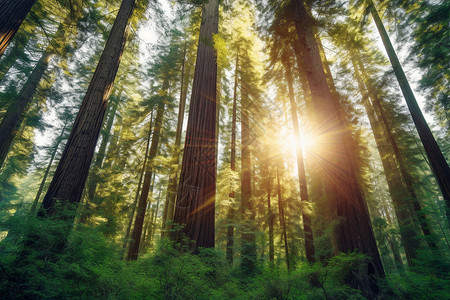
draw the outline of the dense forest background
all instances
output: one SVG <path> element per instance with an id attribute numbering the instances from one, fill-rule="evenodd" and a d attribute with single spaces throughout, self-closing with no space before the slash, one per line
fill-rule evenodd
<path id="1" fill-rule="evenodd" d="M 450 2 L 443 0 L 286 0 L 236 1 L 77 0 L 0 0 L 0 299 L 10 299 L 449 299 L 450 169 L 450 83 Z"/>

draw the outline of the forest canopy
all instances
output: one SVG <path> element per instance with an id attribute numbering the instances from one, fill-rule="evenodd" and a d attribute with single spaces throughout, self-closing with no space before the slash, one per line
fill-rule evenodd
<path id="1" fill-rule="evenodd" d="M 204 0 L 186 1 L 144 0 L 0 0 L 0 294 L 2 299 L 450 299 L 450 169 L 448 163 L 450 155 L 450 21 L 448 1 L 343 0 Z"/>

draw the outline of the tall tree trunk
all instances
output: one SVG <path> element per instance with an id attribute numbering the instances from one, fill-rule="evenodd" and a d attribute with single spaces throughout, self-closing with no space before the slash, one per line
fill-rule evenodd
<path id="1" fill-rule="evenodd" d="M 102 165 L 106 154 L 106 150 L 111 134 L 111 132 L 118 106 L 121 97 L 122 91 L 120 91 L 116 99 L 112 100 L 113 102 L 107 117 L 107 122 L 102 135 L 102 140 L 98 151 L 95 158 L 94 164 L 92 167 L 91 175 L 88 181 L 87 188 L 87 192 L 88 200 L 92 201 L 94 199 L 99 179 L 98 176 L 99 171 L 102 169 Z"/>
<path id="2" fill-rule="evenodd" d="M 279 210 L 279 215 L 280 225 L 282 232 L 284 243 L 285 250 L 286 260 L 287 269 L 290 270 L 291 267 L 290 262 L 289 247 L 287 237 L 287 232 L 285 218 L 284 209 L 284 205 L 282 197 L 281 185 L 280 182 L 279 165 L 279 161 L 277 161 L 276 169 L 277 185 L 278 204 Z"/>
<path id="3" fill-rule="evenodd" d="M 161 233 L 163 237 L 167 228 L 167 222 L 173 221 L 174 208 L 175 204 L 177 188 L 178 171 L 178 167 L 180 159 L 180 148 L 182 131 L 183 127 L 188 84 L 185 85 L 185 79 L 184 81 L 185 74 L 186 54 L 187 48 L 187 42 L 185 41 L 183 53 L 183 58 L 181 76 L 180 101 L 179 106 L 177 126 L 174 148 L 173 153 L 173 161 L 172 165 L 176 165 L 177 169 L 171 168 L 169 172 L 169 182 L 167 192 L 166 200 L 164 209 L 162 225 L 163 229 Z M 189 70 L 186 74 L 187 75 L 186 82 L 187 83 L 189 79 Z"/>
<path id="4" fill-rule="evenodd" d="M 410 267 L 417 256 L 416 250 L 420 249 L 420 244 L 414 226 L 414 216 L 411 212 L 411 203 L 408 203 L 409 196 L 401 180 L 401 178 L 391 154 L 392 151 L 386 143 L 386 135 L 390 137 L 392 134 L 389 127 L 382 126 L 378 120 L 374 110 L 370 103 L 369 95 L 362 81 L 359 69 L 353 59 L 352 61 L 357 81 L 363 98 L 362 101 L 367 113 L 372 129 L 385 173 L 390 194 L 394 205 L 394 209 L 399 223 L 400 234 L 405 250 L 406 257 Z"/>
<path id="5" fill-rule="evenodd" d="M 147 209 L 146 207 L 147 212 L 146 221 L 144 227 L 143 226 L 144 231 L 142 234 L 141 241 L 139 247 L 139 254 L 142 254 L 145 249 L 145 245 L 146 241 L 148 235 L 151 234 L 151 227 L 153 223 L 153 219 L 155 214 L 155 209 L 151 207 L 153 206 L 149 202 Z M 153 196 L 154 184 L 156 176 L 156 173 L 153 173 L 153 177 L 149 193 L 149 197 L 151 200 Z M 159 197 L 158 199 L 158 204 L 159 202 Z"/>
<path id="6" fill-rule="evenodd" d="M 236 54 L 235 72 L 234 89 L 233 99 L 232 114 L 231 144 L 230 168 L 234 173 L 236 170 L 236 130 L 237 108 L 237 93 L 238 81 L 239 59 L 239 49 Z M 228 224 L 227 231 L 227 239 L 226 258 L 229 264 L 233 266 L 233 261 L 234 255 L 233 251 L 234 241 L 234 226 Z M 234 203 L 236 196 L 236 192 L 233 188 L 230 192 L 229 196 L 233 202 L 228 209 L 227 218 L 230 222 L 234 220 L 235 214 Z"/>
<path id="7" fill-rule="evenodd" d="M 309 203 L 305 169 L 302 149 L 301 144 L 301 138 L 300 134 L 298 117 L 297 113 L 298 111 L 294 96 L 293 83 L 291 68 L 288 62 L 284 59 L 284 64 L 288 86 L 289 96 L 291 108 L 291 114 L 294 130 L 294 135 L 297 140 L 296 147 L 297 165 L 301 200 L 302 204 L 302 210 L 303 226 L 305 238 L 305 251 L 308 262 L 314 262 L 315 258 L 314 241 L 311 223 L 311 218 L 309 214 L 304 211 L 308 210 L 307 205 Z"/>
<path id="8" fill-rule="evenodd" d="M 255 206 L 252 200 L 252 171 L 250 145 L 251 141 L 250 132 L 250 121 L 249 112 L 250 100 L 246 93 L 242 93 L 241 106 L 241 211 L 243 223 L 242 229 L 241 256 L 242 257 L 241 266 L 245 272 L 254 272 L 256 261 L 256 240 L 254 224 L 255 218 Z"/>
<path id="9" fill-rule="evenodd" d="M 417 130 L 430 163 L 431 167 L 442 193 L 446 206 L 447 223 L 450 224 L 450 169 L 418 105 L 412 90 L 401 65 L 384 26 L 372 1 L 371 0 L 368 9 L 369 9 L 379 32 L 395 74 L 398 81 L 412 118 Z"/>
<path id="10" fill-rule="evenodd" d="M 0 124 L 0 168 L 3 167 L 6 158 L 17 131 L 22 122 L 24 113 L 29 105 L 38 86 L 46 70 L 51 59 L 54 55 L 53 53 L 45 51 L 38 62 L 36 66 L 19 93 L 16 98 L 11 101 L 13 101 L 9 107 Z"/>
<path id="11" fill-rule="evenodd" d="M 152 242 L 153 241 L 153 237 L 155 233 L 156 229 L 156 225 L 157 223 L 156 221 L 158 216 L 160 203 L 161 197 L 161 191 L 160 191 L 156 205 L 156 208 L 154 216 L 152 219 L 152 221 L 150 224 L 150 234 L 149 232 L 150 241 L 148 242 Z"/>
<path id="12" fill-rule="evenodd" d="M 123 0 L 109 37 L 85 96 L 65 148 L 42 205 L 41 216 L 46 214 L 53 215 L 58 214 L 58 208 L 63 208 L 67 205 L 56 206 L 56 202 L 79 204 L 84 187 L 107 106 L 108 100 L 112 90 L 114 81 L 121 59 L 128 35 L 127 27 L 135 5 L 135 0 Z"/>
<path id="13" fill-rule="evenodd" d="M 19 28 L 21 24 L 31 9 L 36 0 L 0 0 L 0 58 Z"/>
<path id="14" fill-rule="evenodd" d="M 148 134 L 146 144 L 146 150 L 142 167 L 140 174 L 136 192 L 135 196 L 128 218 L 129 221 L 128 224 L 124 240 L 122 247 L 124 251 L 125 251 L 128 241 L 136 209 L 141 189 L 141 186 L 143 178 L 146 168 L 150 146 L 150 140 L 152 132 L 153 124 L 153 110 L 151 113 L 151 119 L 149 125 Z"/>
<path id="15" fill-rule="evenodd" d="M 194 78 L 187 128 L 180 180 L 177 196 L 177 203 L 174 215 L 174 223 L 185 224 L 181 232 L 174 232 L 171 238 L 181 242 L 185 234 L 189 239 L 194 241 L 190 248 L 196 251 L 198 247 L 214 248 L 215 197 L 216 182 L 215 147 L 216 102 L 217 66 L 214 47 L 212 47 L 213 35 L 218 32 L 218 10 L 219 4 L 218 0 L 209 0 L 203 7 Z"/>
<path id="16" fill-rule="evenodd" d="M 300 42 L 303 59 L 317 116 L 322 133 L 326 140 L 327 155 L 322 157 L 320 162 L 326 177 L 328 188 L 334 190 L 334 196 L 331 203 L 336 205 L 337 216 L 342 219 L 336 226 L 335 231 L 337 239 L 337 250 L 344 253 L 358 249 L 359 252 L 368 255 L 370 259 L 365 266 L 362 276 L 353 276 L 349 279 L 352 286 L 361 290 L 366 297 L 373 297 L 380 293 L 373 276 L 384 276 L 384 272 L 370 221 L 367 205 L 362 195 L 355 172 L 355 163 L 352 158 L 348 139 L 345 135 L 340 113 L 340 104 L 335 102 L 326 78 L 312 27 L 312 20 L 306 11 L 303 1 L 296 0 L 293 2 L 295 28 Z"/>
<path id="17" fill-rule="evenodd" d="M 47 167 L 40 185 L 37 193 L 34 200 L 30 211 L 31 215 L 34 215 L 37 206 L 44 187 L 47 178 L 49 173 L 54 159 L 57 153 L 58 148 L 63 139 L 64 133 L 66 128 L 66 124 L 65 124 L 58 138 L 57 137 L 57 142 L 54 147 L 50 160 Z"/>
<path id="18" fill-rule="evenodd" d="M 137 209 L 136 216 L 128 253 L 127 260 L 137 260 L 139 253 L 139 248 L 147 205 L 151 181 L 153 173 L 153 165 L 152 160 L 157 154 L 163 121 L 165 106 L 164 101 L 161 101 L 158 106 L 153 133 L 152 142 L 150 147 L 144 180 L 140 197 Z M 167 89 L 168 83 L 166 82 L 163 86 Z"/>
<path id="19" fill-rule="evenodd" d="M 266 169 L 267 183 L 267 196 L 268 216 L 267 221 L 269 229 L 269 258 L 270 262 L 274 263 L 274 226 L 273 228 L 274 222 L 274 217 L 273 212 L 271 206 L 271 186 L 270 165 L 270 158 L 268 158 L 266 163 L 267 163 Z"/>

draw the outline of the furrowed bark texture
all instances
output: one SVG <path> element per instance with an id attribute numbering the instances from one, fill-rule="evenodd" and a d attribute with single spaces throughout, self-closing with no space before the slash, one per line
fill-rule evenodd
<path id="1" fill-rule="evenodd" d="M 185 225 L 180 232 L 195 242 L 189 246 L 195 251 L 198 247 L 214 247 L 214 237 L 216 172 L 215 152 L 216 136 L 215 132 L 216 118 L 216 100 L 217 66 L 212 36 L 218 32 L 218 0 L 210 0 L 203 8 L 194 78 L 187 128 L 185 144 L 177 196 L 177 202 L 174 215 L 174 223 Z M 179 241 L 183 239 L 179 232 L 174 232 L 172 236 L 174 240 Z"/>
<path id="2" fill-rule="evenodd" d="M 57 214 L 56 201 L 60 201 L 64 203 L 79 203 L 84 187 L 107 106 L 108 100 L 112 90 L 115 78 L 126 42 L 128 33 L 127 27 L 135 5 L 135 0 L 124 0 L 122 3 L 107 42 L 85 96 L 65 148 L 42 205 L 41 216 L 46 213 L 53 215 Z"/>
<path id="3" fill-rule="evenodd" d="M 31 9 L 36 0 L 0 0 L 0 58 L 3 53 L 9 44 L 19 28 L 21 24 Z"/>
<path id="4" fill-rule="evenodd" d="M 368 255 L 370 259 L 366 266 L 362 276 L 352 276 L 349 280 L 352 286 L 361 290 L 367 297 L 374 297 L 379 291 L 375 281 L 371 276 L 384 276 L 384 272 L 370 221 L 367 205 L 362 196 L 355 172 L 354 162 L 351 157 L 348 140 L 345 134 L 340 114 L 340 105 L 333 96 L 327 81 L 312 27 L 312 18 L 307 14 L 303 1 L 295 0 L 293 6 L 295 10 L 294 17 L 294 22 L 301 47 L 304 63 L 317 117 L 323 138 L 326 139 L 326 152 L 319 158 L 326 177 L 327 185 L 335 192 L 332 201 L 336 205 L 337 215 L 341 220 L 335 229 L 337 250 L 344 253 L 357 250 L 361 253 Z"/>
<path id="5" fill-rule="evenodd" d="M 433 172 L 439 186 L 445 202 L 446 208 L 447 221 L 450 225 L 450 168 L 439 147 L 425 119 L 417 102 L 401 65 L 385 28 L 372 1 L 369 3 L 369 8 L 382 40 L 395 74 L 399 83 L 402 92 L 424 148 L 431 166 Z"/>

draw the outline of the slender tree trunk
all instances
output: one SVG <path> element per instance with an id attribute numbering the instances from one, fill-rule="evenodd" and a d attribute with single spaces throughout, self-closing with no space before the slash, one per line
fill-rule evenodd
<path id="1" fill-rule="evenodd" d="M 234 92 L 233 96 L 232 117 L 231 142 L 231 151 L 230 164 L 230 168 L 234 173 L 236 170 L 236 130 L 237 108 L 237 93 L 238 81 L 239 59 L 239 49 L 236 54 L 235 73 Z M 233 251 L 234 241 L 234 226 L 228 224 L 227 231 L 227 239 L 226 258 L 229 264 L 233 266 L 233 259 L 234 255 Z M 234 186 L 229 195 L 233 202 L 228 209 L 227 220 L 234 220 L 235 214 L 234 203 L 236 196 Z"/>
<path id="2" fill-rule="evenodd" d="M 279 163 L 278 161 L 276 167 L 277 185 L 278 205 L 279 209 L 279 213 L 280 225 L 282 232 L 284 243 L 285 250 L 286 260 L 287 269 L 290 270 L 291 266 L 290 265 L 290 259 L 288 242 L 287 237 L 287 232 L 285 219 L 284 208 L 284 203 L 283 203 L 281 187 L 280 180 L 279 167 Z"/>
<path id="3" fill-rule="evenodd" d="M 153 240 L 153 237 L 155 233 L 156 229 L 156 226 L 157 222 L 156 221 L 158 216 L 160 203 L 161 197 L 161 190 L 160 193 L 159 193 L 154 216 L 150 225 L 150 234 L 149 232 L 150 242 L 154 241 Z"/>
<path id="4" fill-rule="evenodd" d="M 274 221 L 274 217 L 273 212 L 271 206 L 271 186 L 270 165 L 270 157 L 267 161 L 266 171 L 267 175 L 267 195 L 268 215 L 268 219 L 267 219 L 269 230 L 269 258 L 270 262 L 274 263 L 274 227 L 273 229 Z"/>
<path id="5" fill-rule="evenodd" d="M 40 214 L 42 216 L 46 213 L 54 216 L 57 212 L 57 207 L 64 208 L 65 205 L 59 206 L 55 206 L 57 200 L 63 203 L 79 203 L 84 187 L 106 109 L 109 97 L 112 90 L 114 81 L 121 59 L 128 35 L 127 27 L 135 5 L 135 0 L 123 0 L 109 37 L 78 114 L 75 121 L 67 143 L 49 188 L 43 202 Z"/>
<path id="6" fill-rule="evenodd" d="M 241 267 L 247 272 L 254 272 L 256 261 L 256 240 L 254 224 L 255 218 L 255 206 L 251 198 L 252 196 L 252 171 L 250 145 L 251 141 L 250 134 L 250 119 L 249 115 L 250 111 L 249 106 L 250 99 L 246 93 L 242 93 L 241 106 L 241 213 L 243 222 L 242 243 L 241 258 L 242 256 Z"/>
<path id="7" fill-rule="evenodd" d="M 218 0 L 211 0 L 203 6 L 195 72 L 188 120 L 186 137 L 179 185 L 177 196 L 177 204 L 174 215 L 174 223 L 185 224 L 181 232 L 174 232 L 171 238 L 182 243 L 183 235 L 194 241 L 190 248 L 196 251 L 198 247 L 214 247 L 215 196 L 216 182 L 215 145 L 216 103 L 217 65 L 214 48 L 212 46 L 213 34 L 218 33 Z"/>
<path id="8" fill-rule="evenodd" d="M 3 167 L 6 158 L 17 131 L 22 122 L 24 113 L 31 102 L 31 101 L 41 79 L 45 72 L 51 59 L 55 54 L 45 51 L 41 57 L 33 71 L 22 88 L 16 99 L 15 98 L 9 107 L 0 124 L 0 168 Z"/>
<path id="9" fill-rule="evenodd" d="M 384 26 L 372 1 L 371 0 L 368 8 L 370 11 L 382 40 L 403 94 L 412 118 L 418 132 L 432 169 L 441 191 L 446 205 L 447 222 L 450 224 L 450 169 L 418 105 L 408 81 L 401 65 Z"/>
<path id="10" fill-rule="evenodd" d="M 102 135 L 102 140 L 100 145 L 99 150 L 96 155 L 94 163 L 87 186 L 87 192 L 88 200 L 92 201 L 94 199 L 99 179 L 98 176 L 99 171 L 102 169 L 102 165 L 106 154 L 106 150 L 111 134 L 112 127 L 114 122 L 119 101 L 120 101 L 122 91 L 120 91 L 118 96 L 113 103 L 108 114 L 106 126 Z"/>
<path id="11" fill-rule="evenodd" d="M 158 106 L 153 134 L 152 141 L 149 152 L 148 158 L 148 162 L 146 169 L 142 190 L 139 201 L 137 209 L 135 222 L 130 243 L 127 260 L 137 260 L 139 253 L 139 248 L 147 205 L 147 201 L 149 194 L 150 186 L 153 173 L 153 165 L 152 160 L 157 154 L 163 121 L 165 106 L 164 101 L 161 101 Z M 167 88 L 168 82 L 163 85 Z"/>
<path id="12" fill-rule="evenodd" d="M 139 179 L 135 196 L 131 209 L 129 214 L 128 219 L 129 220 L 125 236 L 122 248 L 125 251 L 128 241 L 136 209 L 141 189 L 141 186 L 143 178 L 146 168 L 150 146 L 150 140 L 152 132 L 153 124 L 153 110 L 151 114 L 151 119 L 149 125 L 148 134 L 146 144 L 146 151 L 144 156 L 144 160 L 142 165 L 142 169 L 140 173 Z"/>
<path id="13" fill-rule="evenodd" d="M 145 245 L 147 237 L 152 234 L 151 233 L 151 227 L 153 223 L 153 219 L 155 214 L 155 209 L 153 208 L 152 207 L 151 203 L 148 203 L 148 207 L 146 208 L 147 212 L 146 221 L 144 226 L 143 227 L 144 231 L 142 234 L 141 241 L 139 247 L 139 254 L 142 254 L 145 249 Z M 149 194 L 149 198 L 152 199 L 153 195 L 154 184 L 156 176 L 156 173 L 153 173 L 153 177 L 151 185 Z M 158 201 L 159 203 L 159 199 L 158 197 Z"/>
<path id="14" fill-rule="evenodd" d="M 326 177 L 328 188 L 334 189 L 334 198 L 329 200 L 336 205 L 337 216 L 341 219 L 335 228 L 338 251 L 344 253 L 358 249 L 359 252 L 368 255 L 370 259 L 366 265 L 362 276 L 353 276 L 349 279 L 352 286 L 361 290 L 366 297 L 374 297 L 380 292 L 372 276 L 384 276 L 384 272 L 370 221 L 367 205 L 362 195 L 355 172 L 355 163 L 352 159 L 349 141 L 345 135 L 341 118 L 340 105 L 332 95 L 324 72 L 323 65 L 311 25 L 312 21 L 305 8 L 303 1 L 295 0 L 293 4 L 294 14 L 294 22 L 301 47 L 302 54 L 315 109 L 323 137 L 326 138 L 326 156 L 321 157 L 320 161 Z"/>
<path id="15" fill-rule="evenodd" d="M 411 212 L 410 205 L 405 197 L 405 188 L 402 182 L 396 165 L 392 158 L 391 151 L 386 143 L 386 136 L 391 136 L 392 134 L 389 127 L 382 126 L 378 120 L 373 107 L 371 107 L 369 96 L 362 81 L 360 72 L 356 64 L 352 61 L 355 72 L 355 76 L 357 80 L 363 99 L 362 101 L 367 113 L 369 119 L 386 176 L 389 190 L 393 203 L 399 225 L 400 233 L 405 250 L 406 257 L 409 265 L 412 266 L 413 260 L 417 258 L 416 251 L 420 248 L 420 244 L 417 238 L 417 234 L 414 228 L 414 220 Z M 406 198 L 410 198 L 407 194 Z"/>
<path id="16" fill-rule="evenodd" d="M 308 195 L 306 177 L 301 141 L 297 111 L 298 111 L 294 96 L 293 84 L 293 80 L 291 72 L 291 68 L 285 60 L 284 66 L 286 73 L 286 77 L 288 85 L 290 103 L 291 107 L 291 115 L 294 129 L 294 133 L 297 140 L 296 147 L 297 164 L 300 192 L 300 196 L 302 204 L 302 212 L 303 224 L 305 239 L 305 251 L 308 262 L 314 262 L 315 258 L 314 241 L 311 223 L 311 218 L 309 214 L 304 211 L 308 209 L 306 206 L 309 202 Z"/>
<path id="17" fill-rule="evenodd" d="M 36 0 L 0 0 L 0 58 L 19 28 L 22 22 L 25 18 L 31 9 Z"/>
<path id="18" fill-rule="evenodd" d="M 57 153 L 58 148 L 63 139 L 64 133 L 66 128 L 66 124 L 65 124 L 58 138 L 57 137 L 57 142 L 52 153 L 51 157 L 45 172 L 37 193 L 33 202 L 33 204 L 30 211 L 32 215 L 34 215 L 38 203 L 43 190 L 44 186 L 52 165 L 54 159 Z"/>
<path id="19" fill-rule="evenodd" d="M 173 156 L 173 161 L 172 165 L 176 165 L 177 169 L 171 168 L 169 172 L 169 182 L 167 192 L 166 200 L 164 209 L 162 225 L 163 229 L 161 233 L 163 237 L 167 228 L 167 222 L 173 221 L 174 208 L 175 204 L 177 188 L 178 171 L 178 167 L 180 159 L 180 148 L 182 131 L 183 127 L 188 84 L 185 88 L 185 80 L 184 82 L 186 58 L 187 44 L 186 40 L 185 42 L 183 53 L 183 58 L 181 76 L 181 82 L 180 99 L 178 115 L 177 127 L 174 147 Z M 188 81 L 189 77 L 189 71 L 186 74 L 187 75 L 186 82 Z"/>

